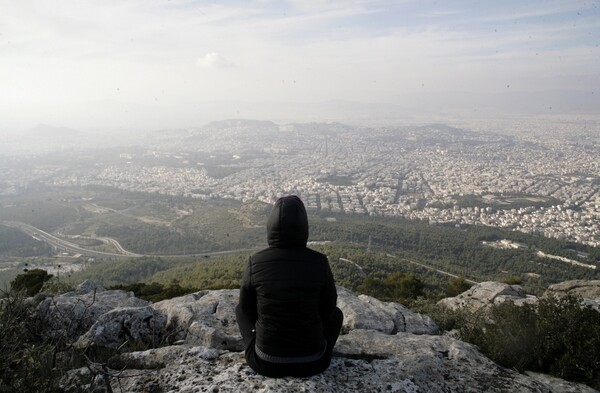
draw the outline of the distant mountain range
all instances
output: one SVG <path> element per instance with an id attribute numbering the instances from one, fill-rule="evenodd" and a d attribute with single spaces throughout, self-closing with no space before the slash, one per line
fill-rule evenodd
<path id="1" fill-rule="evenodd" d="M 46 124 L 63 124 L 76 129 L 87 130 L 131 130 L 138 131 L 196 127 L 221 119 L 241 118 L 250 119 L 268 119 L 280 124 L 335 121 L 349 124 L 373 126 L 382 125 L 404 125 L 451 121 L 455 119 L 484 118 L 496 119 L 500 117 L 523 116 L 567 116 L 600 117 L 600 91 L 589 90 L 581 91 L 550 90 L 533 92 L 519 91 L 513 86 L 507 85 L 505 91 L 492 93 L 488 92 L 439 92 L 429 91 L 425 88 L 421 91 L 400 91 L 384 103 L 342 100 L 327 100 L 315 102 L 223 100 L 190 102 L 166 105 L 113 101 L 85 101 L 75 104 L 66 113 L 42 117 L 31 116 L 20 119 L 0 119 L 0 127 L 11 133 L 17 123 L 26 124 L 33 117 Z M 49 127 L 42 124 L 41 128 Z"/>

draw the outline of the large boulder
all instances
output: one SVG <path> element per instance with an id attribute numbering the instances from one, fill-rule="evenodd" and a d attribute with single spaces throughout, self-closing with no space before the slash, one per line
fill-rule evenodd
<path id="1" fill-rule="evenodd" d="M 443 305 L 451 309 L 465 309 L 475 311 L 487 307 L 505 302 L 510 301 L 518 305 L 526 303 L 536 303 L 537 299 L 535 296 L 527 295 L 521 286 L 517 285 L 511 285 L 498 282 L 489 281 L 476 284 L 471 288 L 455 297 L 447 298 L 440 300 L 438 304 Z"/>
<path id="2" fill-rule="evenodd" d="M 166 316 L 155 310 L 150 306 L 143 307 L 117 307 L 100 316 L 87 332 L 80 336 L 74 346 L 78 348 L 99 347 L 105 348 L 128 350 L 146 348 L 154 348 L 161 345 L 164 345 L 166 320 Z"/>
<path id="3" fill-rule="evenodd" d="M 147 306 L 149 302 L 135 297 L 133 293 L 120 290 L 107 290 L 94 284 L 90 281 L 85 281 L 74 291 L 44 299 L 37 307 L 37 318 L 40 320 L 44 335 L 54 340 L 60 340 L 66 343 L 74 342 L 105 314 L 118 307 L 142 307 Z"/>
<path id="4" fill-rule="evenodd" d="M 561 296 L 572 295 L 582 297 L 584 305 L 588 305 L 597 310 L 600 311 L 600 280 L 572 280 L 550 285 L 544 294 L 544 296 Z"/>
<path id="5" fill-rule="evenodd" d="M 409 309 L 400 304 L 391 302 L 383 302 L 375 298 L 365 295 L 361 295 L 357 297 L 354 293 L 342 287 L 338 287 L 338 306 L 342 311 L 344 315 L 344 322 L 343 327 L 345 331 L 356 329 L 373 329 L 388 334 L 394 334 L 398 332 L 408 332 L 416 334 L 438 334 L 439 328 L 431 318 L 427 316 L 413 312 Z"/>
<path id="6" fill-rule="evenodd" d="M 239 300 L 239 289 L 203 291 L 155 303 L 153 307 L 167 316 L 168 329 L 174 332 L 174 340 L 190 345 L 202 345 L 215 348 L 239 351 L 243 349 L 243 343 L 235 315 L 235 308 Z"/>
<path id="7" fill-rule="evenodd" d="M 344 315 L 343 330 L 360 329 L 371 329 L 383 332 L 389 334 L 393 332 L 396 328 L 394 321 L 381 307 L 366 305 L 364 301 L 345 288 L 337 287 L 338 299 L 337 304 Z"/>
<path id="8" fill-rule="evenodd" d="M 98 285 L 91 280 L 87 279 L 82 282 L 82 283 L 78 285 L 74 291 L 77 295 L 85 294 L 93 292 L 103 292 L 107 290 L 101 286 Z"/>

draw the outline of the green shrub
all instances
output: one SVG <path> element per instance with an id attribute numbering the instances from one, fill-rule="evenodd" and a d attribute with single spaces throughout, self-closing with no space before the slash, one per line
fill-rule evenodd
<path id="1" fill-rule="evenodd" d="M 420 298 L 413 301 L 410 306 L 411 310 L 418 313 L 427 315 L 431 317 L 440 329 L 442 331 L 450 331 L 458 328 L 463 325 L 466 319 L 465 314 L 471 314 L 467 311 L 459 310 L 452 310 L 445 306 L 437 304 L 430 299 L 424 298 Z"/>
<path id="2" fill-rule="evenodd" d="M 588 383 L 592 383 L 594 388 L 600 389 L 600 313 L 590 307 L 581 307 L 581 299 L 571 296 L 566 297 L 542 299 L 538 307 L 538 331 L 540 370 L 566 379 Z"/>
<path id="3" fill-rule="evenodd" d="M 0 392 L 58 392 L 58 381 L 59 375 L 54 363 L 55 347 L 42 341 L 36 333 L 35 329 L 36 325 L 33 319 L 34 303 L 25 300 L 23 293 L 8 294 L 0 302 L 0 363 Z"/>
<path id="4" fill-rule="evenodd" d="M 16 291 L 24 291 L 27 296 L 33 296 L 39 292 L 43 286 L 45 282 L 51 279 L 52 275 L 48 274 L 47 271 L 40 269 L 31 269 L 22 274 L 19 274 L 11 283 L 12 289 Z"/>
<path id="5" fill-rule="evenodd" d="M 471 288 L 472 284 L 468 283 L 464 277 L 458 277 L 451 280 L 448 284 L 445 291 L 446 293 L 446 297 L 454 297 L 466 291 Z"/>
<path id="6" fill-rule="evenodd" d="M 68 391 L 92 391 L 96 383 L 95 376 L 101 376 L 106 380 L 113 378 L 126 378 L 119 376 L 109 376 L 103 368 L 112 356 L 120 350 L 108 350 L 92 348 L 78 349 L 65 344 L 63 340 L 66 334 L 51 338 L 42 333 L 41 321 L 35 314 L 38 303 L 49 293 L 62 293 L 71 289 L 65 284 L 56 280 L 45 281 L 39 278 L 50 277 L 43 270 L 39 272 L 32 271 L 22 274 L 14 287 L 21 290 L 8 293 L 0 300 L 0 392 L 58 392 L 61 378 L 65 377 L 67 371 L 87 365 L 91 374 L 90 378 L 84 377 L 70 381 L 70 385 L 76 382 L 87 388 L 73 388 Z M 181 295 L 195 291 L 191 288 L 185 288 L 175 284 L 164 286 L 158 283 L 132 285 L 125 289 L 137 291 L 152 302 Z M 44 294 L 37 292 L 40 281 L 44 286 Z M 27 297 L 30 293 L 34 297 Z"/>
<path id="7" fill-rule="evenodd" d="M 521 285 L 522 283 L 522 281 L 520 277 L 516 276 L 511 276 L 506 278 L 502 280 L 502 282 L 509 285 Z"/>
<path id="8" fill-rule="evenodd" d="M 510 302 L 506 302 L 491 308 L 489 316 L 484 309 L 470 315 L 464 314 L 467 318 L 459 328 L 463 340 L 476 344 L 484 354 L 500 365 L 522 371 L 526 369 L 531 369 L 531 365 L 535 362 L 535 347 L 539 344 L 536 335 L 537 318 L 535 308 L 530 305 L 517 306 Z"/>
<path id="9" fill-rule="evenodd" d="M 369 277 L 365 278 L 361 284 L 357 288 L 358 292 L 387 301 L 394 301 L 406 303 L 423 295 L 423 290 L 424 284 L 411 273 L 396 272 L 388 276 L 385 280 L 381 280 Z"/>
<path id="10" fill-rule="evenodd" d="M 477 345 L 484 354 L 500 365 L 521 371 L 528 370 L 546 373 L 568 380 L 585 383 L 596 389 L 600 389 L 600 312 L 582 305 L 581 299 L 573 296 L 541 298 L 537 305 L 527 304 L 520 306 L 507 302 L 475 312 L 442 310 L 430 306 L 429 315 L 444 329 L 458 328 L 463 340 Z"/>
<path id="11" fill-rule="evenodd" d="M 187 287 L 182 287 L 178 284 L 174 283 L 164 286 L 166 285 L 154 282 L 150 284 L 140 283 L 125 285 L 116 285 L 109 288 L 112 289 L 119 289 L 134 292 L 135 296 L 139 298 L 153 302 L 155 302 L 180 296 L 198 291 L 198 289 Z"/>
<path id="12" fill-rule="evenodd" d="M 73 286 L 63 281 L 61 281 L 55 278 L 52 278 L 44 283 L 40 291 L 41 292 L 46 295 L 60 295 L 74 290 Z"/>

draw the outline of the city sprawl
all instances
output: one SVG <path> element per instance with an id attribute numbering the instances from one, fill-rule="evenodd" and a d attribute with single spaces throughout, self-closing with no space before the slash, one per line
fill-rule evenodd
<path id="1" fill-rule="evenodd" d="M 353 127 L 336 123 L 320 123 L 280 125 L 269 122 L 231 120 L 212 123 L 199 129 L 153 132 L 135 146 L 99 150 L 66 148 L 52 154 L 65 157 L 65 161 L 28 159 L 28 166 L 17 166 L 23 159 L 7 158 L 0 173 L 0 194 L 15 194 L 34 181 L 53 186 L 108 186 L 130 191 L 164 194 L 203 199 L 222 198 L 270 203 L 279 196 L 292 193 L 301 196 L 312 214 L 353 214 L 398 217 L 426 221 L 432 224 L 465 224 L 494 226 L 600 246 L 600 125 L 596 122 L 570 121 L 514 124 L 510 131 L 494 132 L 484 129 L 473 131 L 440 125 L 401 127 Z"/>

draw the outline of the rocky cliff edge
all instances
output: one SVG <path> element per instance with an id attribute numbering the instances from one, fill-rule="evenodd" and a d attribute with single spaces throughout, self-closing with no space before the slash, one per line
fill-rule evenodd
<path id="1" fill-rule="evenodd" d="M 108 391 L 106 383 L 116 392 L 429 392 L 596 392 L 586 386 L 535 373 L 522 374 L 499 366 L 480 353 L 476 347 L 446 335 L 440 335 L 437 326 L 429 317 L 415 313 L 400 304 L 383 302 L 365 295 L 358 296 L 338 286 L 338 306 L 342 309 L 345 319 L 330 368 L 322 374 L 308 378 L 268 378 L 258 375 L 246 365 L 243 355 L 241 338 L 236 322 L 234 310 L 239 294 L 238 290 L 202 291 L 152 304 L 137 298 L 130 292 L 104 289 L 87 280 L 73 292 L 44 299 L 37 309 L 47 335 L 54 338 L 62 337 L 76 347 L 112 354 L 105 363 L 69 371 L 62 383 L 66 391 Z M 483 283 L 478 293 L 488 295 L 487 304 L 500 296 L 525 296 L 519 289 L 496 283 Z"/>

